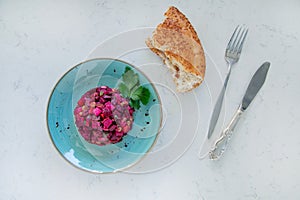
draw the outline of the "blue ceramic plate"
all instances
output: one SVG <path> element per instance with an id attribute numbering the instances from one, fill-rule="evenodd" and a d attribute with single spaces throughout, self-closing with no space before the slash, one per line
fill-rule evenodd
<path id="1" fill-rule="evenodd" d="M 79 64 L 67 72 L 59 81 L 54 88 L 49 100 L 47 112 L 47 123 L 51 139 L 59 152 L 65 159 L 75 166 L 86 171 L 101 173 L 107 173 L 120 171 L 133 165 L 141 159 L 150 149 L 155 143 L 161 124 L 162 117 L 161 108 L 161 102 L 157 93 L 154 87 L 143 73 L 128 63 L 119 60 L 111 59 L 94 59 Z M 104 85 L 108 86 L 112 88 L 116 88 L 124 71 L 127 66 L 139 75 L 140 84 L 148 88 L 151 94 L 149 103 L 146 106 L 142 105 L 140 109 L 135 111 L 133 116 L 134 120 L 133 127 L 123 139 L 121 142 L 104 146 L 99 146 L 86 142 L 77 130 L 74 120 L 73 111 L 78 101 L 83 94 L 93 88 Z"/>

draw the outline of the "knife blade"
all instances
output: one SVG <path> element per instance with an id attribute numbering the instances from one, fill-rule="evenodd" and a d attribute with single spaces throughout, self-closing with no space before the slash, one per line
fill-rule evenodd
<path id="1" fill-rule="evenodd" d="M 264 83 L 265 81 L 268 70 L 269 70 L 270 64 L 269 62 L 266 62 L 262 64 L 262 65 L 255 73 L 252 78 L 249 84 L 245 94 L 242 101 L 242 109 L 245 110 L 247 109 L 249 105 L 252 101 Z"/>
<path id="2" fill-rule="evenodd" d="M 248 86 L 244 96 L 240 105 L 229 124 L 224 130 L 222 133 L 220 137 L 215 143 L 212 149 L 209 154 L 210 155 L 210 159 L 214 160 L 219 158 L 224 152 L 228 144 L 228 140 L 229 140 L 233 132 L 233 131 L 241 116 L 248 107 L 255 97 L 263 85 L 266 79 L 267 74 L 270 66 L 270 62 L 264 62 L 258 69 L 253 76 Z"/>

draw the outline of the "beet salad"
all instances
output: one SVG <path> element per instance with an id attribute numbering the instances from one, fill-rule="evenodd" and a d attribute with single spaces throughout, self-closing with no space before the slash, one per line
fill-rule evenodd
<path id="1" fill-rule="evenodd" d="M 101 146 L 109 144 L 113 144 L 121 141 L 123 137 L 131 130 L 133 122 L 133 115 L 134 109 L 129 104 L 129 100 L 121 95 L 118 89 L 107 87 L 109 86 L 102 86 L 90 90 L 83 95 L 78 102 L 74 112 L 75 119 L 75 123 L 77 127 L 79 132 L 82 136 L 87 142 Z"/>

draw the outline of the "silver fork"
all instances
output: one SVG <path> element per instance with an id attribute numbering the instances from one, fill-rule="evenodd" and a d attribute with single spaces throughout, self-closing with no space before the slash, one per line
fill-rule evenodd
<path id="1" fill-rule="evenodd" d="M 228 72 L 224 82 L 223 87 L 219 95 L 216 103 L 214 108 L 210 123 L 208 135 L 208 140 L 211 137 L 219 117 L 219 115 L 221 110 L 224 97 L 227 86 L 227 85 L 231 72 L 232 65 L 236 63 L 239 60 L 243 45 L 248 32 L 248 28 L 244 25 L 238 25 L 235 29 L 233 34 L 226 48 L 225 55 L 225 59 L 228 65 Z"/>

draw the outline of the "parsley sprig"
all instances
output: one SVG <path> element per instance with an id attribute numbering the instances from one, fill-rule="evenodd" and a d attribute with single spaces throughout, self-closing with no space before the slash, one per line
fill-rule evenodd
<path id="1" fill-rule="evenodd" d="M 148 104 L 150 97 L 150 93 L 149 89 L 145 87 L 140 85 L 139 78 L 138 74 L 134 72 L 131 68 L 127 66 L 122 76 L 122 81 L 119 85 L 118 87 L 123 97 L 131 99 L 130 100 L 130 106 L 134 108 L 135 109 L 139 109 L 140 107 L 140 102 L 144 105 Z"/>

